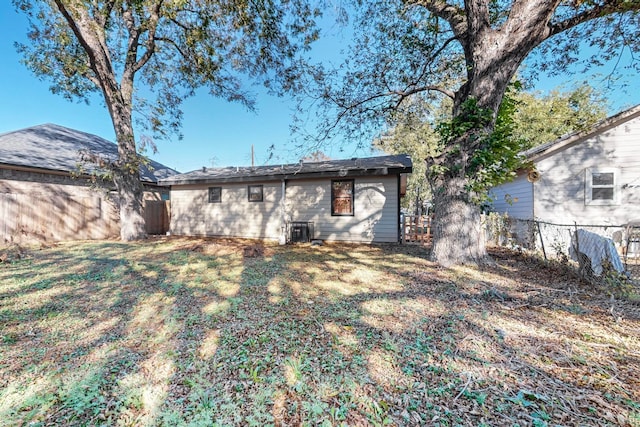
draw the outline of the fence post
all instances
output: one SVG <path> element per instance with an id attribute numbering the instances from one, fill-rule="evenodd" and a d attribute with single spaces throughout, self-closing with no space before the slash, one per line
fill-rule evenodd
<path id="1" fill-rule="evenodd" d="M 543 253 L 545 260 L 548 260 L 544 243 L 543 237 L 542 235 L 539 221 L 534 220 L 535 224 L 536 223 L 538 231 L 540 237 L 541 245 L 543 252 Z"/>

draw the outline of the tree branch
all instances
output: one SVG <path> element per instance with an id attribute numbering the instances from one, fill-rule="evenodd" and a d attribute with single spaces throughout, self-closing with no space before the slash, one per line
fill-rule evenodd
<path id="1" fill-rule="evenodd" d="M 144 65 L 148 62 L 155 52 L 156 44 L 155 46 L 156 37 L 156 33 L 157 27 L 160 17 L 161 9 L 163 1 L 158 1 L 151 15 L 149 20 L 149 24 L 147 29 L 149 33 L 145 51 L 138 61 L 134 65 L 134 73 L 141 69 Z"/>
<path id="2" fill-rule="evenodd" d="M 575 27 L 583 23 L 615 13 L 624 11 L 628 12 L 633 11 L 640 11 L 640 2 L 636 1 L 620 0 L 607 0 L 605 3 L 593 6 L 592 8 L 551 26 L 549 37 L 570 29 Z"/>
<path id="3" fill-rule="evenodd" d="M 468 23 L 464 9 L 447 3 L 445 0 L 405 0 L 405 3 L 410 6 L 412 5 L 425 7 L 428 10 L 435 15 L 446 20 L 450 25 L 452 30 L 458 39 L 465 39 L 466 35 L 469 30 Z"/>

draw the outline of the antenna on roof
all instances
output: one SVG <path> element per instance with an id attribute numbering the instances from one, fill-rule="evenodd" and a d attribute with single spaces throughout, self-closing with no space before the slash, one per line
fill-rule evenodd
<path id="1" fill-rule="evenodd" d="M 251 166 L 253 169 L 254 165 L 254 146 L 252 143 L 251 148 Z"/>

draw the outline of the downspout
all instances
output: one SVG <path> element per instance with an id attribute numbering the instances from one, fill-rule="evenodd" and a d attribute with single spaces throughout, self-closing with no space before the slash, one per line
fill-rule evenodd
<path id="1" fill-rule="evenodd" d="M 396 217 L 397 225 L 397 243 L 404 243 L 402 237 L 402 229 L 403 225 L 401 221 L 401 194 L 400 196 L 401 190 L 401 174 L 396 175 L 397 179 L 397 213 Z"/>
<path id="2" fill-rule="evenodd" d="M 281 199 L 280 203 L 282 224 L 281 229 L 281 234 L 279 237 L 279 244 L 284 246 L 287 242 L 287 229 L 286 206 L 286 180 L 282 178 L 281 185 Z"/>

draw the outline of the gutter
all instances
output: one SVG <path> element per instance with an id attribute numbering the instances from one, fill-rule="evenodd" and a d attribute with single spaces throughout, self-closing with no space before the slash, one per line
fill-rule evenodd
<path id="1" fill-rule="evenodd" d="M 204 176 L 191 178 L 177 179 L 168 178 L 159 180 L 159 185 L 178 185 L 201 184 L 232 183 L 285 180 L 300 179 L 331 178 L 340 177 L 375 176 L 384 176 L 388 175 L 412 172 L 412 167 L 393 168 L 381 167 L 381 168 L 338 170 L 317 172 L 294 174 L 261 175 L 245 176 L 218 177 Z"/>

